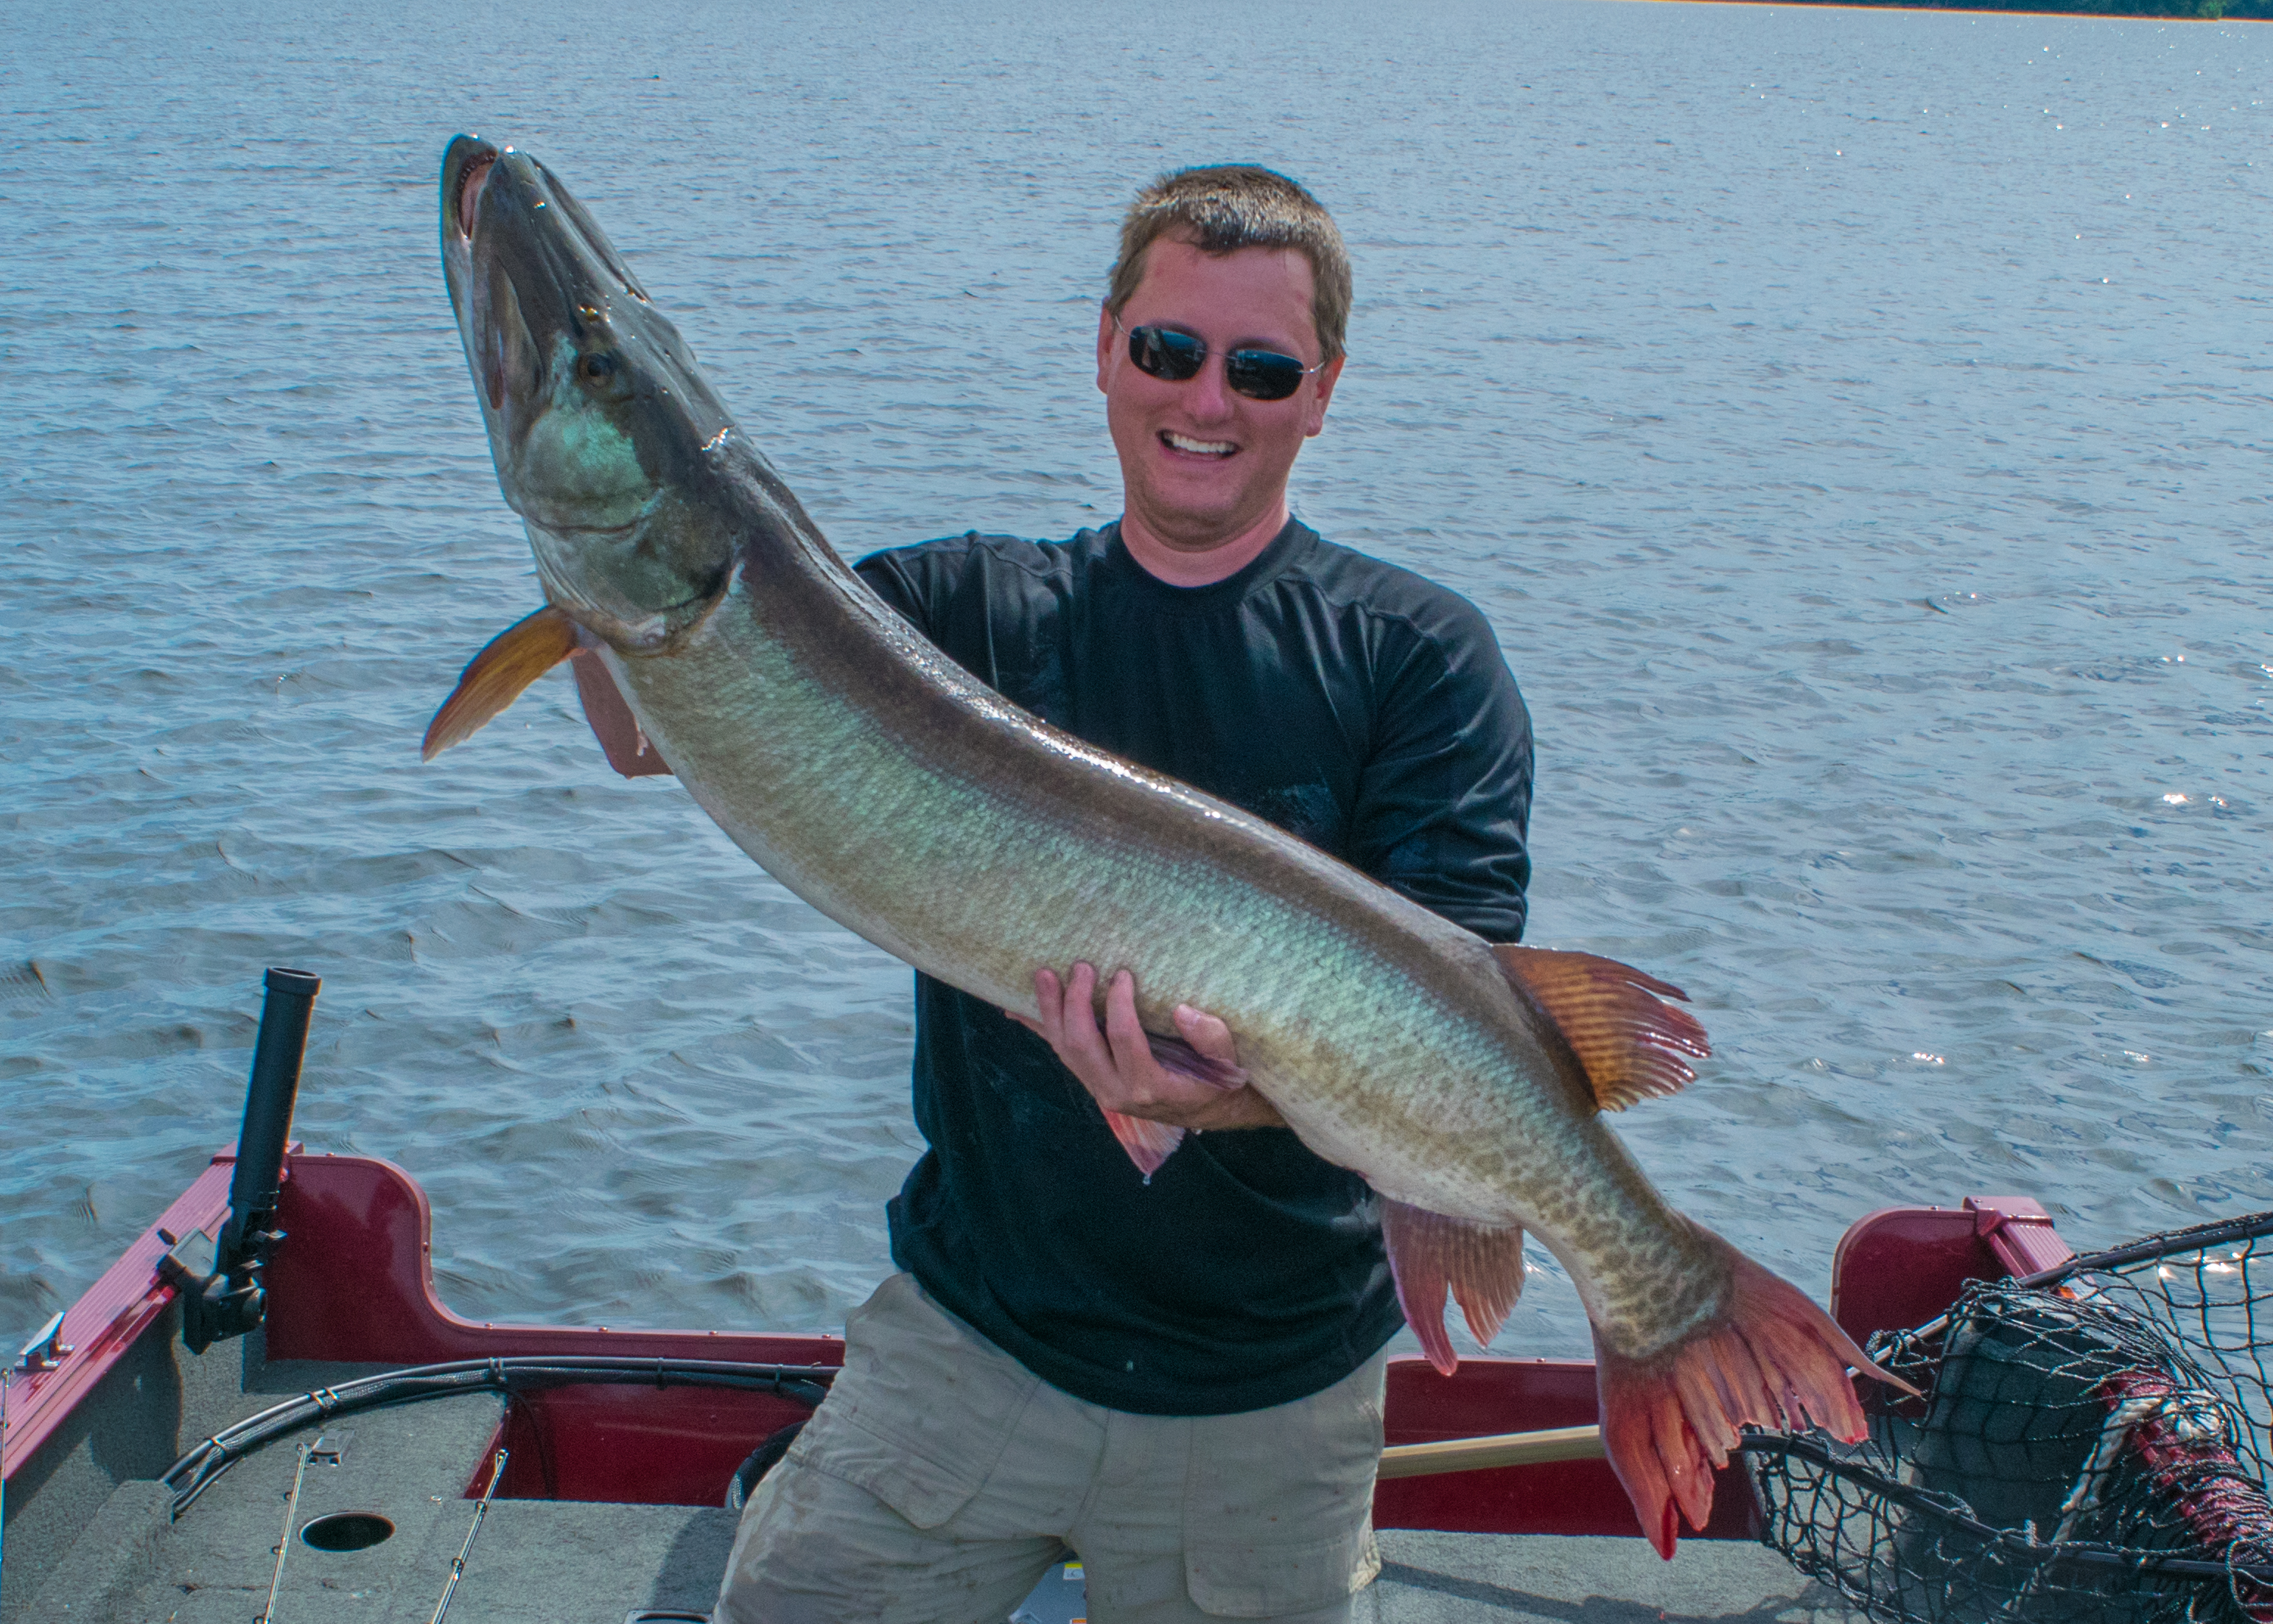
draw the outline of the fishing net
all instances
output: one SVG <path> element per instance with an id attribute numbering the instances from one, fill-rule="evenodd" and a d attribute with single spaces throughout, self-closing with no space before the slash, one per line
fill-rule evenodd
<path id="1" fill-rule="evenodd" d="M 1872 1337 L 1871 1355 L 1925 1395 L 1917 1401 L 1881 1388 L 1868 1440 L 1850 1447 L 1814 1436 L 1748 1436 L 1744 1448 L 1771 1544 L 1872 1620 L 1891 1624 L 2273 1624 L 2273 1404 L 2269 1404 L 2269 1360 L 2273 1360 L 2273 1213 L 2157 1237 L 2023 1280 L 1972 1283 L 1947 1314 L 1918 1328 Z"/>

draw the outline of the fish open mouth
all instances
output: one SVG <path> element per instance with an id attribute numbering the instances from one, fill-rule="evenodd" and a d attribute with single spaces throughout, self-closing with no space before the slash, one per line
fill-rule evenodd
<path id="1" fill-rule="evenodd" d="M 497 162 L 494 154 L 476 158 L 468 165 L 459 184 L 455 204 L 454 216 L 461 237 L 469 240 L 473 231 L 481 188 Z"/>

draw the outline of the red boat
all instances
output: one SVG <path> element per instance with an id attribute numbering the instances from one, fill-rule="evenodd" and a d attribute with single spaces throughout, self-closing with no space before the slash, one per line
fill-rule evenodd
<path id="1" fill-rule="evenodd" d="M 834 1336 L 511 1325 L 461 1319 L 435 1297 L 428 1200 L 409 1172 L 386 1162 L 284 1144 L 312 976 L 291 1030 L 290 973 L 273 972 L 239 1159 L 223 1153 L 17 1361 L 6 1388 L 0 1621 L 429 1620 L 453 1606 L 466 1620 L 702 1620 L 715 1597 L 738 1515 L 721 1501 L 760 1443 L 809 1414 L 843 1350 Z M 1417 1357 L 1392 1363 L 1377 1516 L 1385 1567 L 1362 1608 L 1380 1620 L 1778 1618 L 1788 1605 L 1840 1606 L 1759 1542 L 1763 1514 L 1740 1465 L 1721 1473 L 1710 1524 L 1668 1564 L 1655 1559 L 1594 1440 L 1595 1375 L 1587 1362 L 1475 1357 L 1444 1379 Z M 1884 1209 L 1857 1221 L 1837 1244 L 1832 1312 L 1855 1338 L 1926 1320 L 1950 1305 L 1967 1282 L 2032 1274 L 2071 1256 L 2041 1207 L 2023 1197 L 1971 1197 L 1957 1206 Z M 1078 1579 L 1054 1573 L 1020 1616 L 1043 1623 L 1080 1616 Z"/>

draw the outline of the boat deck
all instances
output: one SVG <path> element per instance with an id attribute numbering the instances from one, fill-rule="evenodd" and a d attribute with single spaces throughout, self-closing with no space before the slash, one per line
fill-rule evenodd
<path id="1" fill-rule="evenodd" d="M 1384 1569 L 1358 1612 L 1358 1624 L 1846 1624 L 1859 1618 L 1834 1594 L 1800 1575 L 1782 1556 L 1761 1545 L 1733 1541 L 1687 1541 L 1671 1563 L 1662 1562 L 1640 1538 L 1446 1533 L 1430 1530 L 1387 1530 L 1379 1535 Z"/>
<path id="2" fill-rule="evenodd" d="M 1850 1616 L 1769 1551 L 1737 1541 L 1689 1541 L 1668 1565 L 1634 1538 L 1467 1534 L 1390 1530 L 1381 1535 L 1384 1570 L 1357 1608 L 1365 1624 L 1834 1624 Z M 304 1477 L 294 1528 L 334 1512 L 374 1512 L 393 1524 L 393 1535 L 360 1551 L 325 1552 L 292 1539 L 272 1616 L 274 1624 L 337 1620 L 425 1624 L 474 1517 L 468 1487 L 482 1480 L 505 1410 L 500 1396 L 475 1394 L 344 1417 L 320 1433 L 337 1459 L 314 1458 Z M 113 1624 L 244 1624 L 265 1605 L 301 1443 L 319 1437 L 312 1427 L 237 1462 L 176 1522 L 169 1522 L 169 1491 L 148 1477 L 129 1477 L 88 1505 L 79 1535 L 26 1606 L 9 1608 L 11 1620 L 93 1619 Z M 738 1515 L 722 1508 L 499 1498 L 493 1501 L 452 1605 L 451 1618 L 476 1624 L 615 1624 L 643 1608 L 703 1615 L 716 1596 Z M 188 1394 L 197 1430 L 210 1430 L 311 1389 L 371 1372 L 374 1366 L 245 1360 L 245 1390 Z M 1061 1624 L 1074 1609 L 1037 1598 L 1039 1624 Z"/>
<path id="3" fill-rule="evenodd" d="M 635 1384 L 521 1387 L 512 1404 L 487 1391 L 334 1417 L 326 1456 L 310 1466 L 293 1526 L 345 1510 L 377 1513 L 393 1531 L 366 1549 L 325 1552 L 292 1540 L 271 1621 L 430 1620 L 501 1438 L 514 1455 L 449 1615 L 467 1624 L 614 1624 L 643 1609 L 700 1619 L 714 1598 L 732 1539 L 735 1515 L 709 1503 L 755 1442 L 805 1412 L 792 1397 L 762 1389 L 647 1380 L 649 1360 L 827 1368 L 841 1361 L 842 1342 L 828 1336 L 497 1325 L 453 1315 L 433 1294 L 429 1207 L 408 1173 L 368 1157 L 292 1155 L 277 1219 L 292 1238 L 270 1266 L 266 1326 L 194 1357 L 181 1345 L 182 1307 L 156 1269 L 176 1237 L 213 1233 L 225 1214 L 233 1159 L 219 1156 L 58 1323 L 59 1364 L 19 1385 L 5 1444 L 7 1561 L 0 1575 L 0 1624 L 80 1619 L 122 1624 L 245 1624 L 263 1611 L 303 1432 L 244 1457 L 176 1522 L 160 1477 L 184 1447 L 288 1399 L 379 1372 L 489 1359 L 596 1360 L 638 1365 Z M 1631 1507 L 1605 1462 L 1584 1460 L 1384 1480 L 1377 1500 L 1385 1568 L 1355 1610 L 1361 1624 L 1835 1624 L 1857 1616 L 1747 1537 L 1757 1519 L 1740 1473 L 1722 1475 L 1706 1539 L 1684 1539 L 1675 1562 L 1661 1563 L 1634 1531 Z M 1853 1335 L 1916 1323 L 1948 1306 L 1965 1281 L 2030 1273 L 2069 1254 L 2039 1207 L 2023 1199 L 1981 1197 L 1959 1208 L 1888 1208 L 1850 1228 L 1834 1259 L 1834 1312 Z M 1413 1443 L 1587 1425 L 1595 1414 L 1592 1366 L 1568 1361 L 1476 1358 L 1446 1379 L 1415 1359 L 1392 1363 L 1386 1410 L 1391 1442 Z M 1079 1611 L 1079 1585 L 1048 1581 L 1020 1613 L 1021 1624 L 1065 1624 Z"/>

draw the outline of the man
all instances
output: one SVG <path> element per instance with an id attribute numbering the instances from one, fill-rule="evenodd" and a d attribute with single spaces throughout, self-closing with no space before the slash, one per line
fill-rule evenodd
<path id="1" fill-rule="evenodd" d="M 1159 1624 L 1211 1617 L 1339 1621 L 1379 1566 L 1369 1531 L 1386 1342 L 1402 1321 L 1367 1186 L 1305 1149 L 1261 1095 L 1166 1073 L 1151 1055 L 1127 972 L 1094 966 L 1038 966 L 1035 1015 L 1002 1011 L 919 974 L 913 1100 L 928 1150 L 889 1210 L 896 1274 L 847 1320 L 844 1373 L 745 1515 L 716 1616 L 724 1624 L 861 1620 L 995 1624 L 1069 1549 L 1082 1558 L 1097 1624 Z M 1144 190 L 1129 213 L 1097 335 L 1098 379 L 1125 484 L 1121 520 L 1056 545 L 972 534 L 871 556 L 858 569 L 881 598 L 978 677 L 1056 726 L 1246 807 L 1493 941 L 1515 941 L 1523 926 L 1532 748 L 1522 701 L 1482 618 L 1451 592 L 1323 540 L 1288 515 L 1287 482 L 1303 440 L 1320 432 L 1342 365 L 1351 277 L 1339 231 L 1308 192 L 1267 169 L 1187 169 Z M 1121 1148 L 1104 1112 L 1187 1131 L 1149 1178 Z M 1237 1036 L 1205 1011 L 1178 1010 L 1180 1034 L 1205 1056 L 1235 1062 Z"/>

